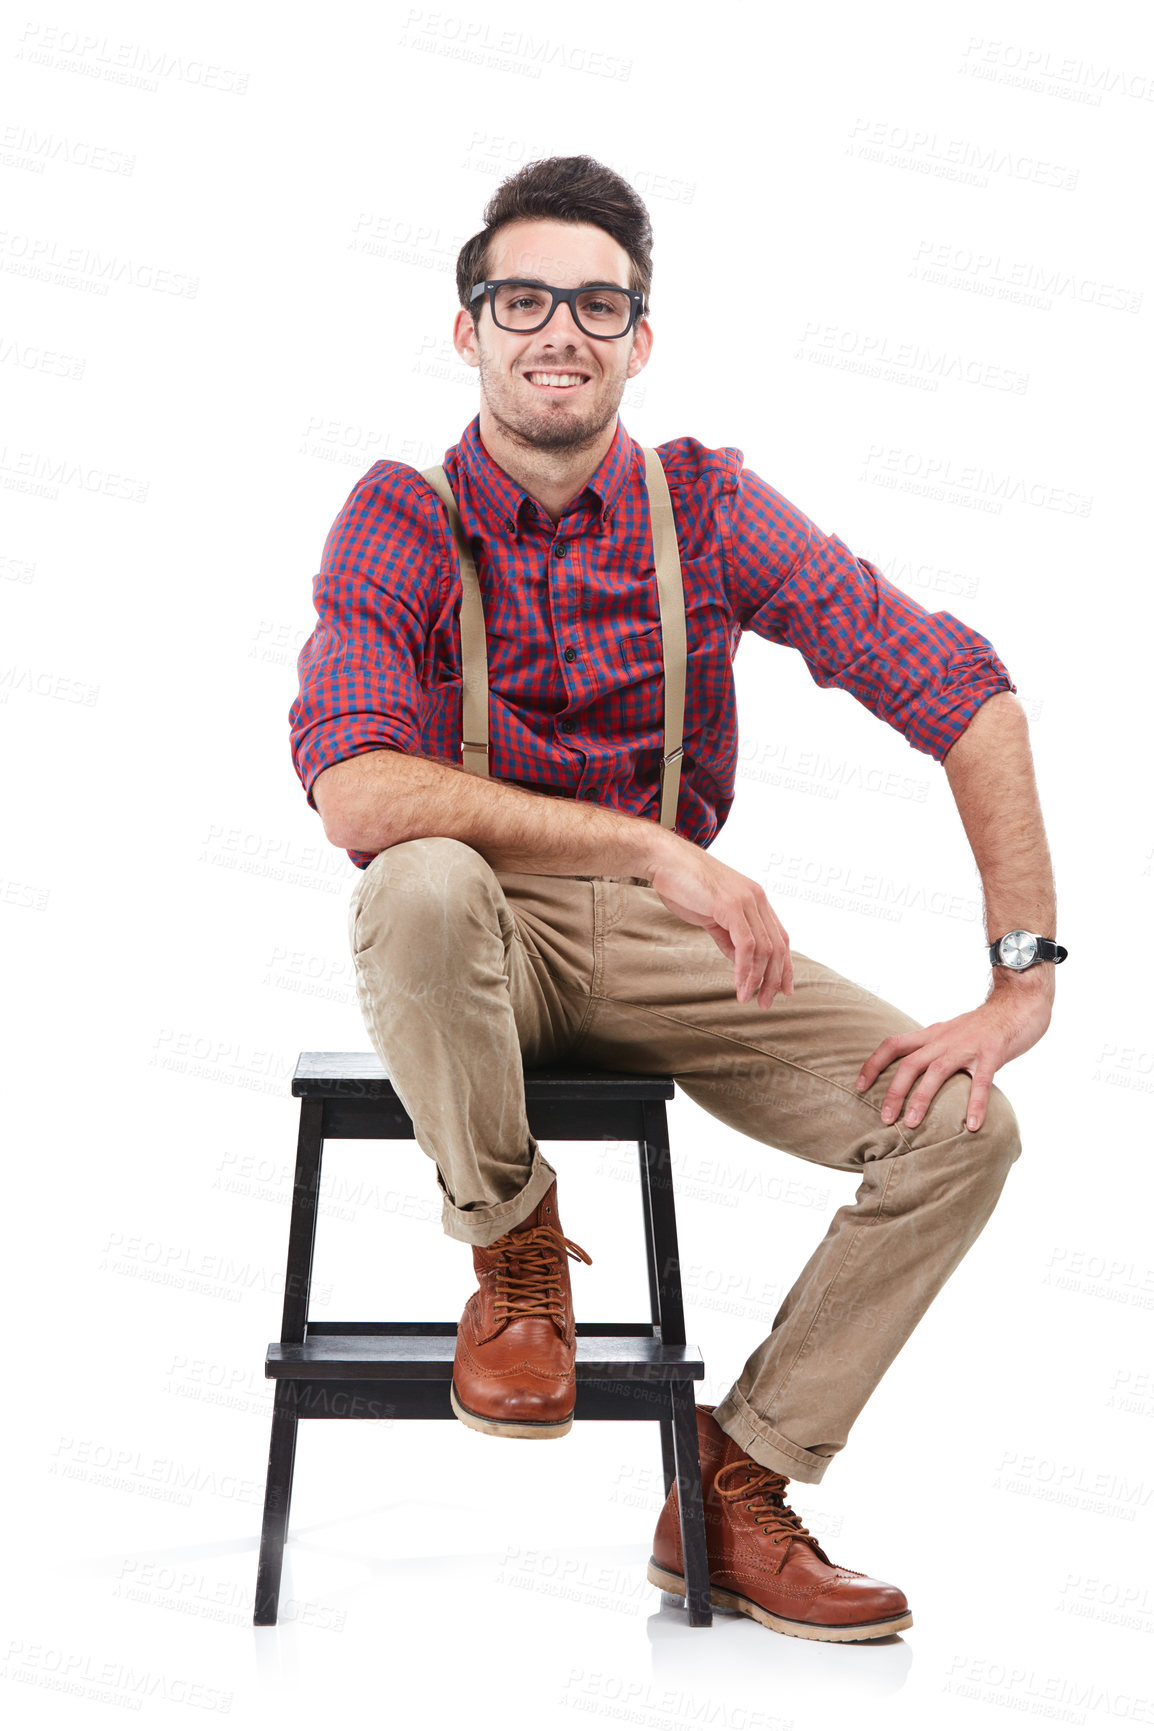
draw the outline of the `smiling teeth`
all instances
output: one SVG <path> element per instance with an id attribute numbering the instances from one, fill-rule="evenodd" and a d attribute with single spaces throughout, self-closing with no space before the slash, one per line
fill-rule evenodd
<path id="1" fill-rule="evenodd" d="M 526 375 L 530 382 L 546 384 L 556 386 L 579 384 L 585 381 L 581 375 L 562 373 L 546 373 L 534 372 Z"/>

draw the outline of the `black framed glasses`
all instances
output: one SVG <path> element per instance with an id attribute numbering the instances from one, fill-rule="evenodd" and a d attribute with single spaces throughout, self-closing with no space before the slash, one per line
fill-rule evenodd
<path id="1" fill-rule="evenodd" d="M 491 279 L 472 286 L 469 295 L 470 309 L 479 296 L 487 296 L 494 323 L 503 330 L 525 333 L 539 330 L 548 324 L 559 302 L 565 302 L 578 328 L 588 336 L 605 339 L 617 339 L 626 335 L 644 311 L 644 297 L 642 292 L 612 284 L 594 284 L 575 289 L 563 289 L 525 279 Z"/>

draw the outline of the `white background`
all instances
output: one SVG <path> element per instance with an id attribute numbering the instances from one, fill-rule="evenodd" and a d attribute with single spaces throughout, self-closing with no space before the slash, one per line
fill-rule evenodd
<path id="1" fill-rule="evenodd" d="M 1154 839 L 1140 747 L 1148 731 L 1148 219 L 1154 45 L 1129 4 L 719 8 L 481 8 L 61 4 L 4 23 L 0 354 L 5 835 L 0 865 L 7 1035 L 8 1470 L 20 1543 L 5 1545 L 4 1669 L 20 1723 L 198 1723 L 205 1712 L 287 1727 L 416 1709 L 473 1722 L 748 1727 L 1013 1722 L 1019 1713 L 1093 1727 L 1150 1722 L 1151 1357 L 1149 905 Z M 998 1076 L 1023 1125 L 1024 1149 L 989 1226 L 882 1384 L 824 1482 L 793 1499 L 838 1561 L 903 1585 L 916 1613 L 909 1635 L 873 1649 L 793 1641 L 726 1614 L 701 1632 L 643 1579 L 660 1497 L 656 1432 L 644 1425 L 581 1425 L 551 1451 L 504 1448 L 455 1424 L 304 1426 L 279 1629 L 249 1626 L 271 1394 L 260 1372 L 278 1323 L 296 1109 L 288 1084 L 300 1050 L 367 1050 L 345 943 L 352 864 L 328 846 L 289 764 L 287 719 L 323 538 L 355 481 L 380 457 L 438 462 L 477 410 L 476 379 L 450 350 L 455 255 L 500 179 L 530 157 L 578 151 L 615 166 L 646 196 L 656 232 L 652 361 L 621 407 L 632 436 L 739 446 L 751 468 L 929 608 L 944 607 L 991 638 L 1027 706 L 1069 954 L 1046 1039 Z M 743 767 L 719 854 L 765 884 L 797 946 L 930 1022 L 986 996 L 978 879 L 941 769 L 843 694 L 817 690 L 797 655 L 748 636 L 737 658 Z M 689 1336 L 706 1355 L 705 1400 L 725 1392 L 853 1181 L 740 1139 L 679 1098 L 673 1106 Z M 315 1269 L 321 1315 L 457 1316 L 473 1284 L 467 1251 L 441 1235 L 435 1174 L 415 1145 L 343 1145 L 330 1150 Z M 635 1315 L 645 1304 L 633 1155 L 557 1145 L 566 1229 L 595 1259 L 574 1271 L 579 1316 Z"/>

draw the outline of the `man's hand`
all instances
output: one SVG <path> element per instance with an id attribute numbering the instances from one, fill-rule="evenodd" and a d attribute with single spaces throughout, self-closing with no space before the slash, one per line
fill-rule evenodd
<path id="1" fill-rule="evenodd" d="M 667 853 L 648 870 L 652 885 L 667 908 L 686 922 L 703 927 L 726 956 L 735 963 L 735 984 L 739 1003 L 755 997 L 760 1008 L 768 1009 L 778 989 L 791 996 L 794 987 L 788 936 L 759 885 L 697 847 L 686 846 Z"/>
<path id="2" fill-rule="evenodd" d="M 897 1120 L 912 1084 L 921 1077 L 909 1098 L 904 1123 L 912 1127 L 920 1122 L 938 1089 L 953 1075 L 962 1070 L 972 1075 L 966 1122 L 971 1131 L 981 1128 L 995 1073 L 1005 1063 L 1029 1049 L 1041 1038 L 1050 1023 L 1053 990 L 1023 989 L 1018 982 L 1009 982 L 1005 989 L 996 989 L 983 1006 L 945 1022 L 934 1023 L 923 1029 L 887 1037 L 866 1060 L 856 1084 L 859 1091 L 868 1088 L 895 1057 L 902 1057 L 882 1103 L 881 1117 L 886 1124 Z"/>

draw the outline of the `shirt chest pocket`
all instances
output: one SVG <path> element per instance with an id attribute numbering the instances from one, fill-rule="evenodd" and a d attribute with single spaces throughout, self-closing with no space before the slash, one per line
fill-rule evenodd
<path id="1" fill-rule="evenodd" d="M 698 591 L 686 580 L 683 584 L 687 665 L 731 662 L 741 635 L 725 600 Z M 622 642 L 629 647 L 645 675 L 660 674 L 663 666 L 663 636 L 659 620 L 642 630 L 624 633 Z"/>
<path id="2" fill-rule="evenodd" d="M 718 726 L 734 703 L 733 659 L 740 633 L 725 601 L 693 585 L 691 572 L 684 583 L 686 614 L 685 734 L 687 741 Z M 660 623 L 627 635 L 622 641 L 623 677 L 638 692 L 644 692 L 645 701 L 656 715 L 663 707 L 665 659 Z"/>

